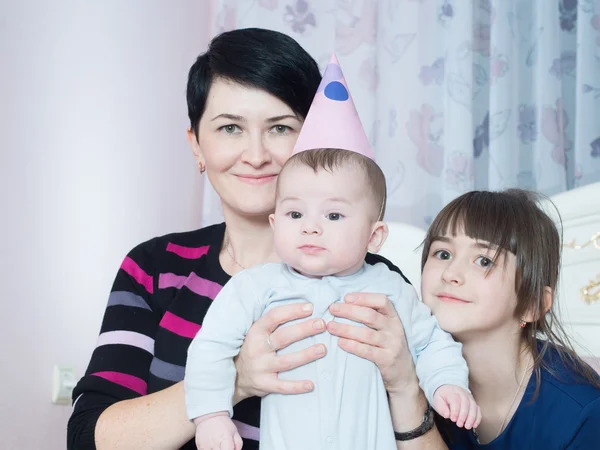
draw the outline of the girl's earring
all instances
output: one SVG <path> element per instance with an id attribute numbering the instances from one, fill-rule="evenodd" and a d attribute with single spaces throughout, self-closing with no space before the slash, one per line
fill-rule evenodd
<path id="1" fill-rule="evenodd" d="M 522 319 L 521 318 L 520 323 L 521 328 L 524 328 L 527 324 L 527 322 Z"/>
<path id="2" fill-rule="evenodd" d="M 201 174 L 203 174 L 204 173 L 206 169 L 204 163 L 202 161 L 198 161 L 198 166 Z"/>

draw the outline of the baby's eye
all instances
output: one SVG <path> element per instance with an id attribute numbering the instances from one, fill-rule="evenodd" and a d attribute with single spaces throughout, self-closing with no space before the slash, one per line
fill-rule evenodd
<path id="1" fill-rule="evenodd" d="M 291 218 L 294 219 L 299 219 L 303 216 L 302 215 L 300 212 L 294 211 L 290 211 L 292 212 L 288 213 Z"/>
<path id="2" fill-rule="evenodd" d="M 339 213 L 329 213 L 327 216 L 328 219 L 332 221 L 337 221 L 341 219 L 342 217 L 343 216 Z"/>
<path id="3" fill-rule="evenodd" d="M 492 260 L 489 258 L 484 256 L 480 256 L 476 259 L 475 263 L 479 265 L 484 268 L 491 268 L 494 264 L 493 260 Z"/>
<path id="4" fill-rule="evenodd" d="M 441 260 L 448 260 L 451 258 L 451 254 L 446 250 L 440 249 L 442 250 L 438 250 L 433 253 L 433 256 Z"/>

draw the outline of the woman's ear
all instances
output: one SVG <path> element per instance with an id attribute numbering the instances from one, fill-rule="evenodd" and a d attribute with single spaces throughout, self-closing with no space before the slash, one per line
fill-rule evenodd
<path id="1" fill-rule="evenodd" d="M 379 221 L 375 223 L 368 245 L 367 250 L 372 253 L 377 253 L 380 249 L 384 243 L 388 236 L 389 230 L 385 222 Z"/>
<path id="2" fill-rule="evenodd" d="M 187 138 L 193 153 L 196 163 L 200 166 L 204 166 L 204 160 L 197 137 L 193 130 L 189 127 L 187 130 Z"/>

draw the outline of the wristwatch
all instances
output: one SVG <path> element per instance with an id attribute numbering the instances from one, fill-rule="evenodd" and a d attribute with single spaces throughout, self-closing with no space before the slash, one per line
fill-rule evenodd
<path id="1" fill-rule="evenodd" d="M 401 433 L 394 431 L 395 435 L 395 439 L 398 441 L 406 441 L 414 439 L 423 435 L 427 432 L 433 427 L 434 423 L 433 409 L 428 403 L 428 407 L 425 413 L 423 418 L 423 422 L 416 428 L 410 431 Z"/>

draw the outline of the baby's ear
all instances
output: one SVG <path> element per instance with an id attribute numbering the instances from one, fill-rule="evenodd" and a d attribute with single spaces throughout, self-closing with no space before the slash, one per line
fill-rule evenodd
<path id="1" fill-rule="evenodd" d="M 275 216 L 274 214 L 270 214 L 269 217 L 269 222 L 271 226 L 272 230 L 274 228 Z"/>
<path id="2" fill-rule="evenodd" d="M 375 223 L 367 248 L 369 252 L 373 253 L 377 253 L 380 249 L 384 243 L 388 236 L 389 232 L 386 222 L 379 221 Z"/>

